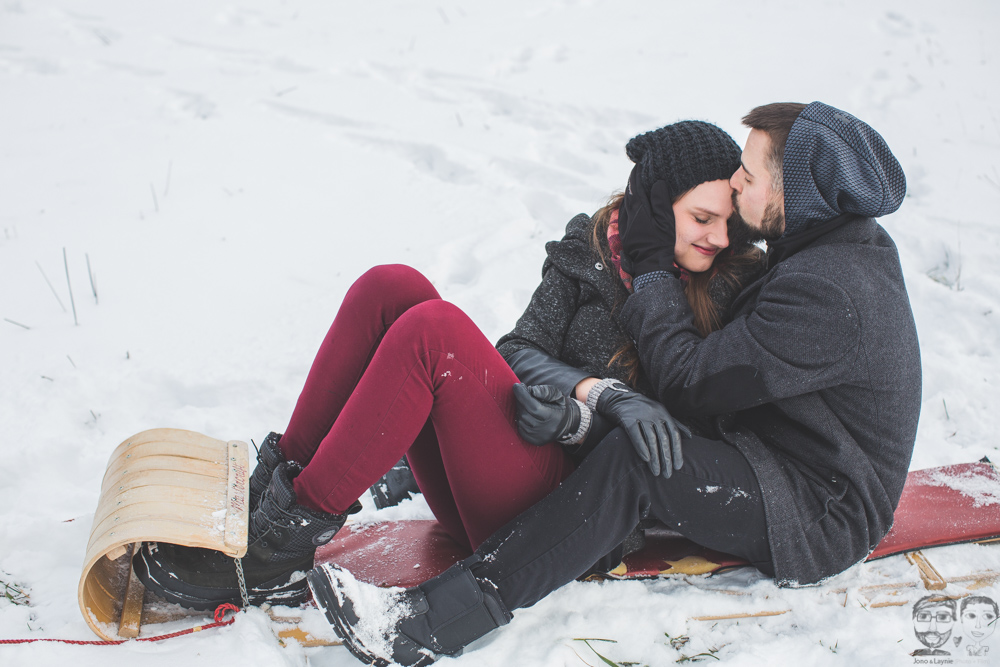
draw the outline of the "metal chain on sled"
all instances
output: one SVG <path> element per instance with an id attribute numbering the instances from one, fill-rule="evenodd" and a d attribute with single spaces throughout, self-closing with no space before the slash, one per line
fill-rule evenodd
<path id="1" fill-rule="evenodd" d="M 242 566 L 241 558 L 234 558 L 237 574 L 240 592 L 244 609 L 248 609 L 250 607 L 250 603 L 245 582 L 244 572 Z"/>

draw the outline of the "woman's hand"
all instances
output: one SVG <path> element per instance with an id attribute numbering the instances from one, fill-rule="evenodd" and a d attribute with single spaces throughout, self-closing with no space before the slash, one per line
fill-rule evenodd
<path id="1" fill-rule="evenodd" d="M 518 404 L 517 413 L 517 424 L 519 433 L 523 439 L 532 444 L 540 446 L 552 442 L 565 442 L 580 430 L 582 415 L 581 404 L 566 396 L 557 388 L 551 385 L 540 385 L 530 386 L 518 383 L 513 386 L 513 392 Z"/>
<path id="2" fill-rule="evenodd" d="M 601 381 L 591 392 L 598 392 L 596 397 L 588 396 L 588 405 L 614 421 L 626 431 L 634 448 L 642 460 L 647 462 L 654 477 L 662 474 L 666 479 L 671 476 L 674 469 L 680 469 L 683 465 L 681 433 L 691 436 L 690 430 L 672 417 L 663 405 L 631 389 L 619 381 Z"/>

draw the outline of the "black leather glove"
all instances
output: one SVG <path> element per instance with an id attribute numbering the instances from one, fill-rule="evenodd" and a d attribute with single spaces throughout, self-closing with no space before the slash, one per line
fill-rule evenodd
<path id="1" fill-rule="evenodd" d="M 515 384 L 512 390 L 518 403 L 517 420 L 518 431 L 522 438 L 532 444 L 540 446 L 549 443 L 567 439 L 579 430 L 581 419 L 581 409 L 578 403 L 563 394 L 557 387 L 550 385 L 535 385 Z"/>
<path id="2" fill-rule="evenodd" d="M 619 232 L 622 244 L 622 268 L 634 277 L 659 270 L 668 271 L 678 276 L 679 271 L 674 265 L 674 251 L 676 238 L 672 196 L 665 181 L 660 180 L 652 184 L 649 194 L 644 190 L 637 165 L 630 174 L 628 186 L 619 214 Z"/>
<path id="3" fill-rule="evenodd" d="M 553 385 L 567 396 L 572 396 L 577 384 L 591 375 L 587 372 L 574 367 L 542 351 L 532 348 L 524 348 L 512 354 L 507 358 L 507 362 L 522 384 L 529 385 Z"/>
<path id="4" fill-rule="evenodd" d="M 669 479 L 674 469 L 679 469 L 683 466 L 681 432 L 690 437 L 690 431 L 672 417 L 663 405 L 629 388 L 621 382 L 613 381 L 605 385 L 602 392 L 600 385 L 591 391 L 601 391 L 596 399 L 596 410 L 614 421 L 626 431 L 634 448 L 642 460 L 647 462 L 654 476 L 661 475 Z M 594 405 L 589 395 L 587 404 Z"/>

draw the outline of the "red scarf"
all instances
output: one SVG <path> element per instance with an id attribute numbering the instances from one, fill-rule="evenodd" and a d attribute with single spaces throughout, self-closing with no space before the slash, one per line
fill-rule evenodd
<path id="1" fill-rule="evenodd" d="M 611 260 L 615 267 L 622 281 L 629 292 L 633 292 L 632 281 L 632 276 L 626 272 L 621 267 L 621 261 L 622 245 L 619 232 L 618 221 L 619 212 L 616 208 L 611 214 L 610 221 L 607 231 L 607 237 L 611 254 Z"/>

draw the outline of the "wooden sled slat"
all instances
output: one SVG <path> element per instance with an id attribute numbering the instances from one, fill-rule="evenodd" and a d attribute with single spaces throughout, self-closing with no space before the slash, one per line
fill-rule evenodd
<path id="1" fill-rule="evenodd" d="M 212 462 L 184 457 L 172 457 L 164 455 L 157 455 L 133 461 L 113 475 L 107 475 L 102 486 L 102 493 L 117 487 L 127 488 L 149 483 L 159 477 L 170 473 L 193 476 L 201 476 L 224 485 L 228 468 L 225 462 Z M 180 488 L 187 488 L 186 484 Z"/>
<path id="2" fill-rule="evenodd" d="M 176 470 L 146 470 L 127 474 L 119 478 L 112 484 L 102 487 L 102 502 L 106 502 L 117 497 L 117 494 L 145 486 L 156 485 L 172 486 L 183 489 L 199 489 L 212 493 L 217 493 L 219 488 L 225 484 L 221 475 L 223 471 L 221 468 L 214 473 L 220 477 L 197 474 Z"/>
<path id="3" fill-rule="evenodd" d="M 112 453 L 95 516 L 78 590 L 80 609 L 87 623 L 98 636 L 110 640 L 137 636 L 141 625 L 142 587 L 131 572 L 131 552 L 142 542 L 155 541 L 213 549 L 238 558 L 246 553 L 248 515 L 246 500 L 249 494 L 249 457 L 247 445 L 243 442 L 218 440 L 195 432 L 176 429 L 155 429 L 137 434 L 126 440 Z"/>
<path id="4" fill-rule="evenodd" d="M 222 485 L 220 481 L 215 483 L 211 490 L 206 489 L 203 493 L 195 493 L 192 488 L 184 489 L 173 485 L 155 484 L 128 488 L 119 492 L 114 498 L 114 502 L 99 507 L 94 519 L 95 523 L 102 521 L 108 516 L 123 508 L 144 503 L 157 502 L 171 504 L 191 504 L 199 506 L 203 506 L 216 503 L 219 489 Z"/>
<path id="5" fill-rule="evenodd" d="M 194 474 L 199 474 L 211 477 L 217 477 L 220 469 L 227 468 L 226 461 L 211 461 L 200 458 L 194 458 L 178 456 L 173 456 L 169 454 L 151 454 L 143 457 L 134 459 L 122 466 L 111 474 L 105 475 L 109 485 L 114 483 L 116 479 L 120 478 L 130 473 L 152 470 L 172 470 Z"/>
<path id="6" fill-rule="evenodd" d="M 169 541 L 168 536 L 174 533 L 189 535 L 189 539 L 200 543 L 190 545 L 212 548 L 218 539 L 225 540 L 225 521 L 223 516 L 215 517 L 214 513 L 225 510 L 212 505 L 207 505 L 202 508 L 192 505 L 178 503 L 173 510 L 165 509 L 162 503 L 145 503 L 126 508 L 119 514 L 109 516 L 93 529 L 95 540 L 110 538 L 114 536 L 133 535 L 143 541 Z M 135 533 L 136 526 L 145 532 Z"/>
<path id="7" fill-rule="evenodd" d="M 123 442 L 113 451 L 109 458 L 109 462 L 113 462 L 127 455 L 133 451 L 138 453 L 143 451 L 143 446 L 153 444 L 160 446 L 167 445 L 179 455 L 191 456 L 190 452 L 201 452 L 205 455 L 219 455 L 220 451 L 215 444 L 217 441 L 200 433 L 181 429 L 161 428 L 147 430 L 134 435 Z M 223 457 L 216 460 L 224 460 Z"/>
<path id="8" fill-rule="evenodd" d="M 180 462 L 197 461 L 212 464 L 224 464 L 226 460 L 219 457 L 219 452 L 186 443 L 175 446 L 170 443 L 158 441 L 139 445 L 133 449 L 126 450 L 118 459 L 110 462 L 106 470 L 105 478 L 117 475 L 122 468 L 126 468 L 135 463 L 149 460 L 156 455 L 163 455 Z"/>
<path id="9" fill-rule="evenodd" d="M 947 582 L 920 550 L 906 554 L 907 561 L 917 566 L 922 581 L 926 590 L 944 590 L 947 586 Z"/>
<path id="10" fill-rule="evenodd" d="M 118 636 L 124 638 L 135 638 L 139 636 L 142 620 L 143 602 L 145 590 L 132 568 L 132 560 L 130 556 L 129 561 L 129 575 L 123 600 L 118 631 Z M 141 548 L 142 544 L 137 542 L 133 544 L 127 555 L 132 556 Z"/>

